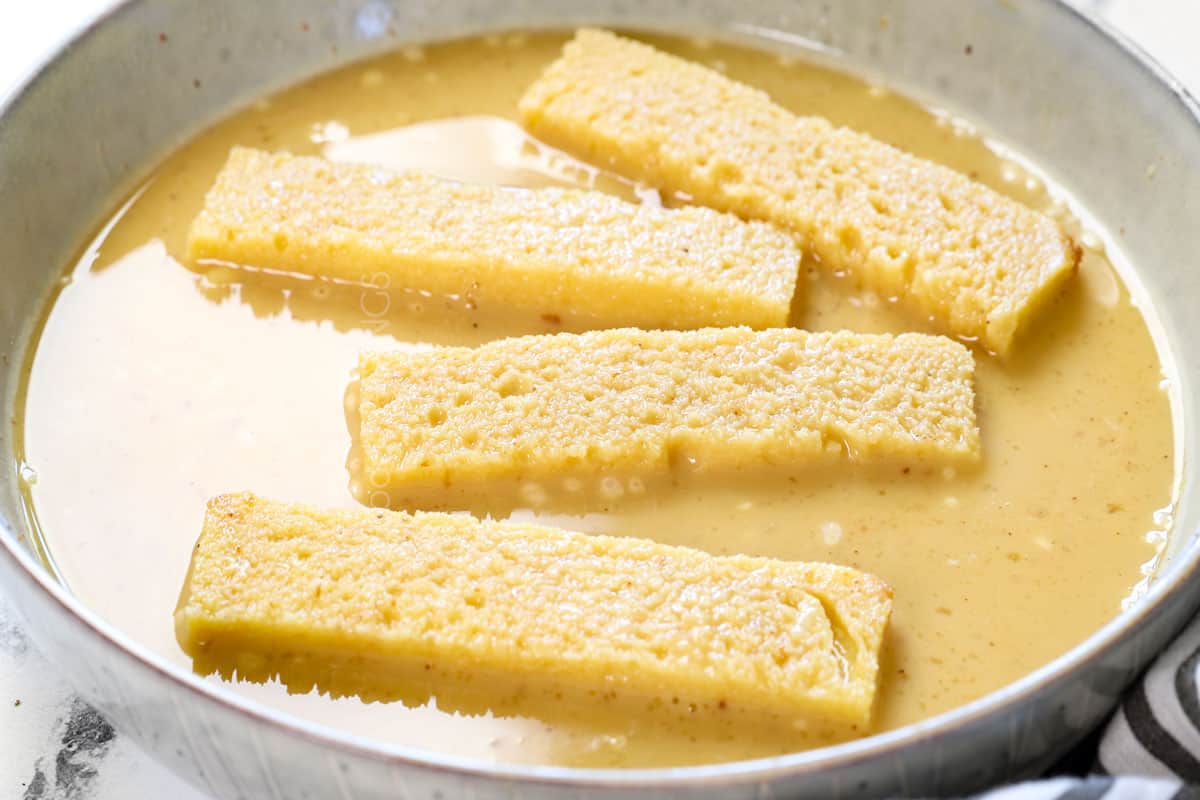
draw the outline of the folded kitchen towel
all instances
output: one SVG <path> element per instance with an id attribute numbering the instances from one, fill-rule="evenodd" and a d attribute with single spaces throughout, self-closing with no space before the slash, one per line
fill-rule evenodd
<path id="1" fill-rule="evenodd" d="M 1098 768 L 1111 775 L 1134 775 L 1173 778 L 1200 785 L 1200 693 L 1198 689 L 1198 667 L 1200 663 L 1200 617 L 1196 617 L 1158 658 L 1142 678 L 1130 689 L 1117 712 L 1107 726 L 1099 747 Z"/>

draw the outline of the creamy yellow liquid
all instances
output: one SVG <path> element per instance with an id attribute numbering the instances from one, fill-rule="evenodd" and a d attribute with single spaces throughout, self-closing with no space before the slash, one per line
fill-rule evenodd
<path id="1" fill-rule="evenodd" d="M 512 334 L 570 329 L 572 320 L 451 301 L 379 280 L 365 288 L 180 263 L 186 229 L 230 147 L 236 144 L 431 169 L 448 177 L 528 186 L 575 182 L 654 202 L 657 196 L 537 147 L 510 124 L 518 97 L 562 45 L 560 34 L 492 38 L 404 52 L 319 78 L 242 111 L 167 158 L 82 255 L 49 313 L 31 365 L 23 430 L 28 492 L 50 555 L 73 592 L 128 634 L 181 665 L 189 664 L 173 638 L 172 614 L 207 497 L 244 489 L 282 500 L 352 506 L 344 396 L 359 349 L 408 342 L 474 344 Z M 896 610 L 886 646 L 875 730 L 889 730 L 983 696 L 1060 655 L 1112 617 L 1143 578 L 1168 523 L 1174 460 L 1171 418 L 1160 365 L 1144 319 L 1098 246 L 1086 249 L 1080 277 L 1031 329 L 1008 364 L 978 353 L 977 393 L 986 461 L 968 475 L 912 464 L 885 474 L 780 474 L 637 493 L 627 486 L 581 515 L 546 506 L 541 519 L 581 530 L 644 536 L 712 551 L 842 563 L 877 573 L 895 586 Z M 544 722 L 535 716 L 459 715 L 436 708 L 287 694 L 280 685 L 236 684 L 234 690 L 303 717 L 388 741 L 487 759 L 578 765 L 635 766 L 715 761 L 785 752 L 795 741 L 763 732 L 711 733 L 700 723 L 663 731 L 636 718 Z M 821 114 L 963 171 L 1079 229 L 1036 177 L 991 151 L 968 127 L 840 74 L 744 49 L 667 40 L 661 45 L 761 87 L 796 112 Z M 802 327 L 889 331 L 927 329 L 921 322 L 809 263 L 793 322 Z M 456 121 L 404 128 L 428 120 L 466 116 Z"/>

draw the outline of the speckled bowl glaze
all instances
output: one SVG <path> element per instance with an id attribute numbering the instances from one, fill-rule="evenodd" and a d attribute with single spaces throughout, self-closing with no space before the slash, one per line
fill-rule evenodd
<path id="1" fill-rule="evenodd" d="M 660 2 L 535 0 L 264 0 L 260 2 L 136 0 L 124 4 L 66 44 L 8 101 L 0 116 L 0 401 L 7 424 L 0 427 L 0 576 L 39 646 L 111 721 L 165 763 L 218 798 L 552 797 L 829 797 L 959 793 L 1034 774 L 1100 721 L 1123 688 L 1200 603 L 1197 473 L 1192 458 L 1180 462 L 1180 496 L 1170 557 L 1147 596 L 1071 652 L 1009 687 L 963 708 L 897 731 L 832 748 L 769 759 L 692 768 L 616 771 L 497 765 L 376 743 L 268 710 L 168 664 L 100 619 L 53 580 L 27 546 L 13 448 L 18 378 L 41 310 L 72 250 L 103 212 L 157 159 L 235 106 L 318 72 L 402 45 L 511 28 L 568 27 L 589 23 L 722 37 L 837 63 L 965 116 L 1047 169 L 1115 238 L 1109 248 L 1138 266 L 1134 294 L 1157 311 L 1154 324 L 1166 362 L 1176 365 L 1174 395 L 1180 453 L 1200 453 L 1196 376 L 1200 376 L 1200 272 L 1192 264 L 1200 243 L 1200 126 L 1196 106 L 1179 85 L 1128 45 L 1067 6 L 1045 0 L 840 0 L 664 0 Z"/>

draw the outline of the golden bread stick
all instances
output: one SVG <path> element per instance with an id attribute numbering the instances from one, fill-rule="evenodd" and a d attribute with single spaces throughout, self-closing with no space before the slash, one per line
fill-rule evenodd
<path id="1" fill-rule="evenodd" d="M 705 205 L 749 219 L 766 220 L 798 234 L 829 271 L 850 271 L 864 286 L 886 297 L 897 297 L 956 337 L 979 342 L 992 353 L 1007 354 L 1017 332 L 1076 270 L 1078 250 L 1054 221 L 958 173 L 812 115 L 799 117 L 773 103 L 765 93 L 728 78 L 715 71 L 604 31 L 582 29 L 519 102 L 526 129 L 542 140 L 602 166 Z"/>
<path id="2" fill-rule="evenodd" d="M 204 208 L 192 224 L 188 240 L 188 257 L 374 285 L 384 275 L 390 287 L 481 297 L 490 303 L 594 318 L 598 325 L 688 328 L 715 325 L 781 326 L 786 323 L 799 272 L 800 250 L 788 234 L 763 223 L 750 223 L 704 208 L 665 209 L 633 204 L 599 192 L 558 188 L 518 189 L 457 183 L 416 172 L 396 173 L 372 166 L 235 148 L 207 195 Z"/>
<path id="3" fill-rule="evenodd" d="M 363 353 L 359 362 L 358 413 L 363 478 L 376 490 L 392 493 L 391 507 L 411 505 L 396 501 L 412 492 L 487 484 L 506 479 L 546 480 L 616 473 L 653 476 L 686 459 L 705 469 L 807 465 L 831 459 L 869 463 L 911 460 L 946 463 L 975 461 L 980 451 L 973 388 L 974 359 L 966 347 L 945 337 L 918 334 L 882 335 L 785 329 L 712 328 L 690 331 L 614 330 L 508 338 L 479 346 Z"/>
<path id="4" fill-rule="evenodd" d="M 636 538 L 593 536 L 545 527 L 477 520 L 469 516 L 360 509 L 322 509 L 238 494 L 211 500 L 175 617 L 178 641 L 193 658 L 294 659 L 299 656 L 344 661 L 347 654 L 384 673 L 418 672 L 428 663 L 467 680 L 499 675 L 537 685 L 648 698 L 674 696 L 715 707 L 766 712 L 800 720 L 830 720 L 862 725 L 868 721 L 876 688 L 880 649 L 892 606 L 892 591 L 881 579 L 849 568 L 739 556 L 717 556 Z"/>

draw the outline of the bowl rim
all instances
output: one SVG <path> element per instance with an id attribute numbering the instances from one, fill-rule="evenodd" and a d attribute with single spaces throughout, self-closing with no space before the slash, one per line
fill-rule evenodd
<path id="1" fill-rule="evenodd" d="M 635 789 L 640 788 L 711 788 L 722 785 L 752 783 L 848 767 L 914 747 L 992 718 L 1098 661 L 1124 641 L 1169 598 L 1193 590 L 1192 606 L 1200 601 L 1200 532 L 1171 531 L 1171 537 L 1186 536 L 1176 555 L 1139 599 L 1059 657 L 981 698 L 903 727 L 835 745 L 782 755 L 693 766 L 641 768 L 586 768 L 495 762 L 380 741 L 298 717 L 233 692 L 176 665 L 106 621 L 73 594 L 23 544 L 23 524 L 0 516 L 0 555 L 16 565 L 16 576 L 64 614 L 83 626 L 88 635 L 203 702 L 212 703 L 250 723 L 347 755 L 463 777 L 517 781 L 553 788 Z M 1200 135 L 1200 105 L 1183 83 L 1131 39 L 1104 20 L 1066 0 L 1039 0 L 1114 45 L 1126 68 L 1141 71 L 1167 90 L 1191 117 Z M 62 57 L 114 19 L 154 0 L 108 0 L 108 6 L 58 38 L 0 98 L 0 119 L 4 118 Z M 37 341 L 20 341 L 28 349 L 13 360 L 22 376 Z M 1174 503 L 1188 487 L 1179 485 Z"/>

